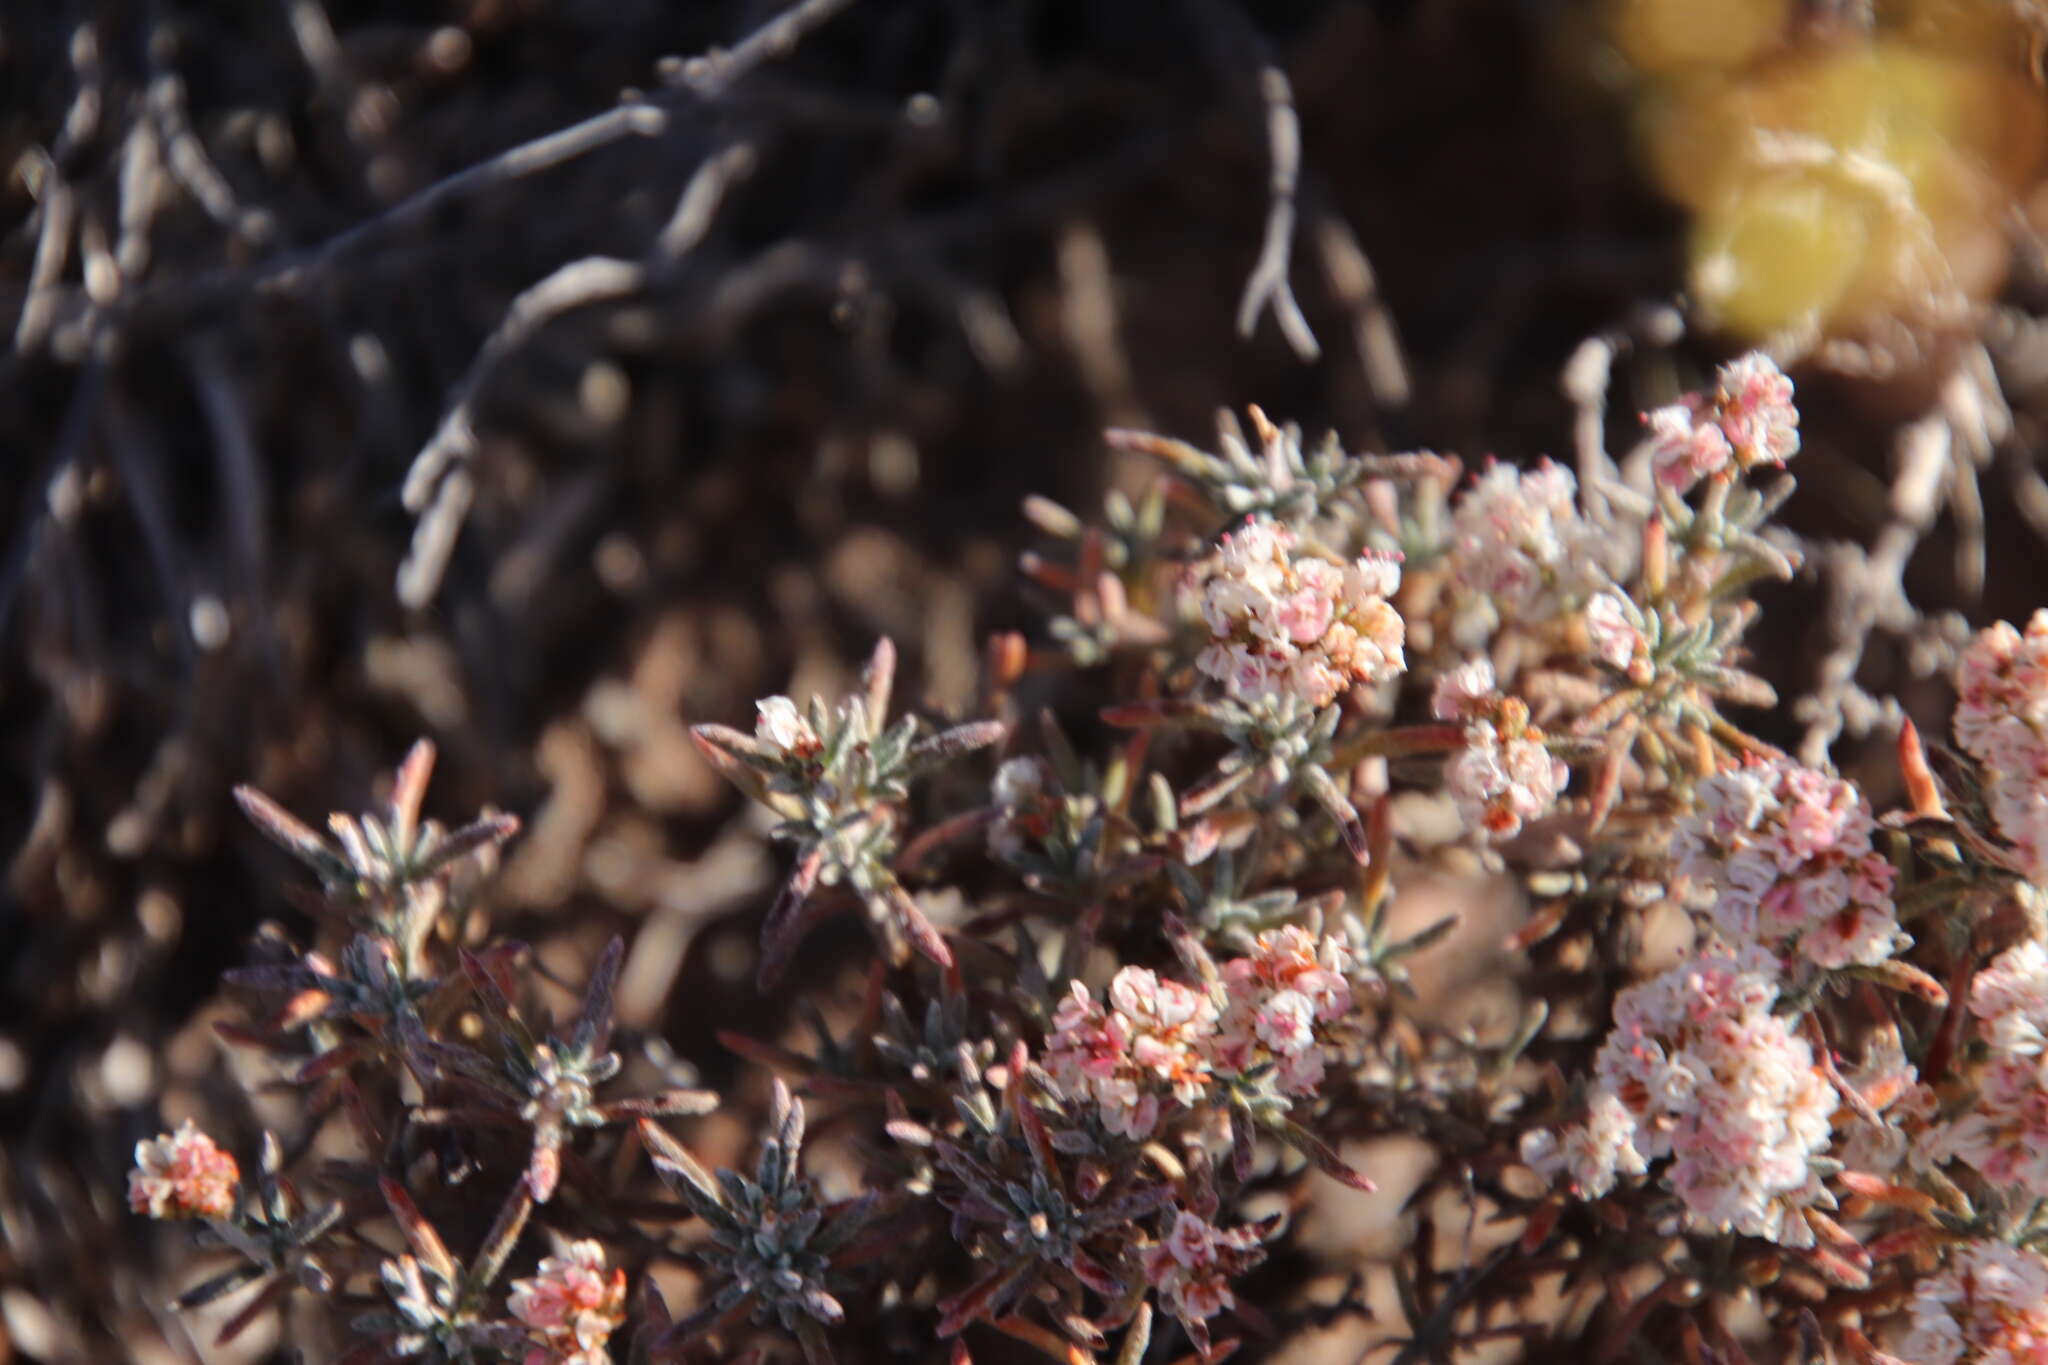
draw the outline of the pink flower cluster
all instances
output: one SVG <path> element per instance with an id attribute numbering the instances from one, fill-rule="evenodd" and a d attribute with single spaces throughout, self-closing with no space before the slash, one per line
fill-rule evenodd
<path id="1" fill-rule="evenodd" d="M 1278 1089 L 1291 1096 L 1314 1094 L 1326 1073 L 1322 1031 L 1350 1013 L 1353 1000 L 1348 976 L 1353 961 L 1349 946 L 1334 936 L 1315 937 L 1295 925 L 1257 935 L 1251 954 L 1228 961 L 1221 971 L 1226 1000 L 1214 1049 L 1218 1071 L 1240 1074 L 1270 1062 Z"/>
<path id="2" fill-rule="evenodd" d="M 1202 1321 L 1235 1305 L 1228 1279 L 1257 1255 L 1260 1245 L 1256 1229 L 1247 1226 L 1223 1230 L 1184 1208 L 1176 1213 L 1174 1225 L 1164 1241 L 1147 1249 L 1143 1258 L 1145 1274 L 1161 1305 L 1183 1321 Z"/>
<path id="3" fill-rule="evenodd" d="M 1257 706 L 1294 696 L 1312 707 L 1326 706 L 1351 683 L 1384 681 L 1405 669 L 1403 620 L 1388 600 L 1400 586 L 1400 565 L 1392 556 L 1363 556 L 1347 566 L 1309 554 L 1297 555 L 1295 534 L 1284 526 L 1257 519 L 1223 536 L 1202 591 L 1200 609 L 1213 639 L 1197 658 L 1198 667 L 1240 701 Z"/>
<path id="4" fill-rule="evenodd" d="M 537 1344 L 526 1355 L 524 1365 L 610 1365 L 606 1341 L 625 1319 L 626 1276 L 623 1269 L 607 1269 L 604 1249 L 594 1240 L 572 1242 L 565 1256 L 543 1258 L 535 1276 L 511 1282 L 508 1306 L 511 1315 L 528 1329 Z"/>
<path id="5" fill-rule="evenodd" d="M 1711 776 L 1696 786 L 1697 809 L 1680 822 L 1674 846 L 1679 872 L 1713 891 L 1712 924 L 1732 950 L 1760 944 L 1788 964 L 1802 961 L 1826 969 L 1881 963 L 1910 942 L 1900 929 L 1890 895 L 1895 869 L 1872 847 L 1876 824 L 1866 800 L 1853 784 L 1780 757 Z"/>
<path id="6" fill-rule="evenodd" d="M 2002 621 L 1980 632 L 1963 655 L 1958 668 L 1959 703 L 1952 722 L 1957 742 L 1987 769 L 1989 810 L 2001 833 L 2018 848 L 2025 874 L 2034 882 L 2048 884 L 2048 608 L 2035 613 L 2023 634 Z"/>
<path id="7" fill-rule="evenodd" d="M 1045 1052 L 1046 1069 L 1068 1095 L 1093 1101 L 1107 1130 L 1135 1139 L 1150 1136 L 1164 1113 L 1200 1103 L 1215 1077 L 1238 1077 L 1269 1068 L 1272 1082 L 1284 1095 L 1312 1095 L 1324 1079 L 1328 1028 L 1351 1011 L 1350 950 L 1341 940 L 1291 927 L 1258 936 L 1251 954 L 1224 963 L 1217 986 L 1205 990 L 1160 977 L 1149 969 L 1125 966 L 1113 979 L 1101 1003 L 1077 980 L 1055 1013 Z"/>
<path id="8" fill-rule="evenodd" d="M 1911 1329 L 1897 1349 L 1902 1358 L 1917 1365 L 2039 1365 L 2048 1360 L 2048 1262 L 2039 1254 L 1996 1241 L 1978 1240 L 1956 1248 L 1939 1271 L 1919 1281 L 1911 1303 Z"/>
<path id="9" fill-rule="evenodd" d="M 1836 1096 L 1814 1062 L 1810 1045 L 1771 1011 L 1779 991 L 1773 962 L 1755 950 L 1738 957 L 1714 957 L 1681 966 L 1622 992 L 1615 1004 L 1615 1026 L 1598 1055 L 1588 1121 L 1562 1136 L 1542 1130 L 1524 1136 L 1522 1159 L 1546 1178 L 1567 1171 L 1577 1194 L 1595 1198 L 1611 1188 L 1616 1174 L 1640 1174 L 1651 1160 L 1673 1156 L 1666 1178 L 1698 1228 L 1757 1236 L 1798 1248 L 1813 1244 L 1813 1232 L 1798 1210 L 1829 1199 L 1810 1163 L 1828 1144 Z"/>
<path id="10" fill-rule="evenodd" d="M 1975 1101 L 1935 1135 L 1937 1154 L 1959 1158 L 1994 1182 L 2020 1186 L 2033 1198 L 2048 1196 L 2048 946 L 2030 939 L 2002 953 L 1974 978 L 1968 1003 L 1990 1048 L 1989 1056 L 1978 1073 Z"/>
<path id="11" fill-rule="evenodd" d="M 1550 752 L 1543 731 L 1529 722 L 1528 705 L 1517 698 L 1499 696 L 1491 663 L 1479 658 L 1452 670 L 1440 679 L 1433 695 L 1433 711 L 1439 720 L 1464 722 L 1462 746 L 1446 765 L 1445 786 L 1466 825 L 1500 838 L 1513 837 L 1526 822 L 1550 813 L 1568 783 L 1569 767 Z"/>
<path id="12" fill-rule="evenodd" d="M 1218 1019 L 1217 1005 L 1208 994 L 1138 967 L 1125 967 L 1114 976 L 1107 992 L 1107 1005 L 1094 1001 L 1085 985 L 1077 980 L 1055 1014 L 1045 1061 L 1048 1070 L 1069 1096 L 1092 1098 L 1107 1129 L 1135 1139 L 1150 1136 L 1160 1117 L 1162 1100 L 1185 1107 L 1199 1102 L 1211 1077 L 1207 1047 L 1214 1037 Z"/>
<path id="13" fill-rule="evenodd" d="M 1544 603 L 1581 587 L 1597 533 L 1578 512 L 1576 480 L 1571 471 L 1545 459 L 1529 470 L 1492 462 L 1458 501 L 1452 518 L 1450 563 L 1454 579 L 1470 593 L 1490 600 L 1502 617 L 1528 617 L 1541 611 Z"/>
<path id="14" fill-rule="evenodd" d="M 1800 443 L 1792 383 L 1768 357 L 1754 351 L 1720 367 L 1712 396 L 1689 395 L 1678 403 L 1657 409 L 1644 416 L 1652 449 L 1651 459 L 1659 481 L 1683 493 L 1703 479 L 1723 477 L 1731 464 L 1743 471 L 1761 465 L 1782 465 L 1798 452 Z"/>
<path id="15" fill-rule="evenodd" d="M 138 1142 L 135 1151 L 135 1168 L 130 1172 L 128 1197 L 131 1210 L 155 1219 L 186 1218 L 227 1219 L 234 1211 L 239 1172 L 236 1161 L 188 1118 L 176 1133 Z"/>

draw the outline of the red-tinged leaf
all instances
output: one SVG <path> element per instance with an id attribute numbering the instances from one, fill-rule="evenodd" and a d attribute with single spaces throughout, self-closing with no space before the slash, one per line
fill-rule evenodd
<path id="1" fill-rule="evenodd" d="M 1898 1208 L 1922 1217 L 1931 1217 L 1941 1204 L 1930 1194 L 1894 1183 L 1877 1176 L 1855 1171 L 1842 1171 L 1835 1178 L 1850 1192 L 1886 1206 Z"/>
<path id="2" fill-rule="evenodd" d="M 1093 1355 L 1079 1346 L 1058 1336 L 1049 1330 L 1027 1319 L 1012 1315 L 992 1320 L 989 1324 L 1006 1335 L 1032 1346 L 1061 1365 L 1096 1365 Z"/>
<path id="3" fill-rule="evenodd" d="M 943 1300 L 937 1305 L 942 1317 L 935 1330 L 940 1338 L 957 1336 L 965 1327 L 981 1318 L 984 1309 L 1022 1273 L 1013 1267 L 998 1267 L 987 1272 L 958 1294 Z"/>
<path id="4" fill-rule="evenodd" d="M 1241 1184 L 1250 1180 L 1254 1166 L 1254 1136 L 1251 1118 L 1244 1110 L 1233 1108 L 1231 1115 L 1232 1167 L 1234 1177 Z"/>
<path id="5" fill-rule="evenodd" d="M 270 1027 L 280 1032 L 293 1031 L 325 1015 L 333 1002 L 333 997 L 325 991 L 314 989 L 300 992 L 292 997 L 267 1021 Z"/>
<path id="6" fill-rule="evenodd" d="M 897 664 L 897 652 L 891 638 L 885 635 L 879 638 L 861 677 L 870 732 L 878 736 L 885 729 Z"/>
<path id="7" fill-rule="evenodd" d="M 634 1345 L 628 1365 L 648 1365 L 652 1358 L 651 1343 L 667 1334 L 673 1325 L 673 1318 L 653 1275 L 643 1275 L 636 1297 Z"/>
<path id="8" fill-rule="evenodd" d="M 334 1361 L 334 1365 L 385 1365 L 394 1359 L 381 1342 L 371 1341 L 354 1346 Z"/>
<path id="9" fill-rule="evenodd" d="M 1007 734 L 1007 726 L 1001 721 L 987 720 L 950 727 L 919 742 L 909 751 L 908 760 L 912 766 L 920 770 L 944 763 L 1001 742 Z"/>
<path id="10" fill-rule="evenodd" d="M 1190 820 L 1214 809 L 1257 775 L 1257 768 L 1250 765 L 1231 767 L 1219 767 L 1182 794 L 1179 801 L 1178 814 L 1182 820 Z"/>
<path id="11" fill-rule="evenodd" d="M 921 955 L 943 968 L 951 967 L 954 963 L 953 955 L 942 934 L 900 884 L 892 884 L 888 893 L 890 905 L 905 936 Z"/>
<path id="12" fill-rule="evenodd" d="M 480 1003 L 495 1023 L 515 1033 L 530 1051 L 533 1042 L 510 999 L 507 985 L 492 967 L 472 952 L 464 949 L 458 951 L 461 970 L 475 992 Z"/>
<path id="13" fill-rule="evenodd" d="M 173 1303 L 180 1310 L 188 1310 L 214 1302 L 262 1278 L 267 1272 L 258 1265 L 244 1263 L 217 1274 L 183 1292 Z"/>
<path id="14" fill-rule="evenodd" d="M 545 1204 L 550 1201 L 559 1183 L 561 1171 L 561 1155 L 558 1142 L 544 1139 L 537 1134 L 525 1175 L 524 1185 L 536 1203 Z"/>
<path id="15" fill-rule="evenodd" d="M 1948 988 L 1948 1003 L 1921 1069 L 1921 1080 L 1928 1085 L 1937 1085 L 1947 1077 L 1950 1062 L 1954 1055 L 1967 1014 L 1965 1006 L 1976 969 L 1976 960 L 1973 954 L 1964 953 L 1956 964 Z"/>
<path id="16" fill-rule="evenodd" d="M 338 870 L 345 870 L 345 866 L 319 834 L 255 788 L 245 785 L 233 787 L 233 796 L 247 818 L 267 837 L 280 847 L 325 876 Z"/>
<path id="17" fill-rule="evenodd" d="M 947 819 L 923 831 L 906 843 L 897 856 L 894 865 L 899 874 L 910 875 L 920 871 L 939 850 L 978 831 L 994 821 L 1001 813 L 994 807 L 982 807 Z"/>
<path id="18" fill-rule="evenodd" d="M 1025 550 L 1018 557 L 1018 570 L 1023 576 L 1052 593 L 1066 597 L 1078 591 L 1080 580 L 1072 568 L 1049 561 L 1035 552 Z"/>
<path id="19" fill-rule="evenodd" d="M 659 1116 L 697 1116 L 714 1112 L 720 1103 L 716 1092 L 697 1089 L 677 1088 L 642 1097 L 630 1097 L 597 1105 L 597 1112 L 608 1122 Z"/>
<path id="20" fill-rule="evenodd" d="M 293 1078 L 296 1084 L 305 1085 L 351 1065 L 365 1053 L 360 1044 L 343 1044 L 329 1049 L 311 1059 L 298 1069 Z"/>
<path id="21" fill-rule="evenodd" d="M 1912 1256 L 1924 1251 L 1931 1251 L 1946 1240 L 1932 1228 L 1926 1225 L 1917 1225 L 1883 1235 L 1865 1244 L 1865 1250 L 1874 1263 L 1899 1257 Z"/>
<path id="22" fill-rule="evenodd" d="M 1151 1341 L 1153 1324 L 1153 1309 L 1149 1302 L 1141 1300 L 1135 1310 L 1116 1358 L 1115 1365 L 1140 1365 Z"/>
<path id="23" fill-rule="evenodd" d="M 1082 1283 L 1107 1299 L 1114 1301 L 1125 1293 L 1126 1286 L 1084 1250 L 1076 1247 L 1069 1266 Z"/>
<path id="24" fill-rule="evenodd" d="M 1871 1282 L 1867 1271 L 1827 1247 L 1816 1245 L 1805 1252 L 1806 1261 L 1833 1283 L 1849 1289 L 1859 1290 L 1868 1288 Z"/>
<path id="25" fill-rule="evenodd" d="M 724 1209 L 725 1201 L 721 1185 L 686 1149 L 650 1119 L 641 1119 L 636 1127 L 642 1142 L 663 1180 L 690 1204 L 700 1217 L 712 1217 Z"/>
<path id="26" fill-rule="evenodd" d="M 1366 828 L 1355 807 L 1326 770 L 1321 767 L 1310 765 L 1299 770 L 1299 778 L 1307 792 L 1337 825 L 1352 856 L 1362 866 L 1370 860 L 1370 848 Z"/>
<path id="27" fill-rule="evenodd" d="M 1572 903 L 1569 898 L 1561 897 L 1539 906 L 1526 922 L 1503 940 L 1503 951 L 1509 953 L 1521 953 L 1555 933 L 1569 913 Z"/>
<path id="28" fill-rule="evenodd" d="M 815 887 L 822 871 L 825 854 L 823 848 L 815 848 L 800 859 L 779 891 L 763 923 L 761 937 L 764 959 L 760 969 L 763 988 L 774 980 L 768 976 L 770 961 L 776 963 L 774 977 L 779 977 L 783 964 L 801 936 L 799 930 L 803 927 L 799 912 Z"/>
<path id="29" fill-rule="evenodd" d="M 442 837 L 418 868 L 419 875 L 430 875 L 485 847 L 503 844 L 516 836 L 522 826 L 520 819 L 511 813 L 496 812 L 486 815 Z"/>
<path id="30" fill-rule="evenodd" d="M 494 1282 L 510 1257 L 533 1209 L 535 1201 L 528 1189 L 516 1183 L 501 1208 L 481 1247 L 474 1258 L 463 1289 L 463 1297 L 475 1299 Z"/>
<path id="31" fill-rule="evenodd" d="M 1348 767 L 1367 757 L 1376 756 L 1393 758 L 1449 754 L 1463 748 L 1465 743 L 1464 727 L 1458 725 L 1433 723 L 1395 727 L 1367 733 L 1346 744 L 1341 751 Z"/>
<path id="32" fill-rule="evenodd" d="M 689 731 L 692 742 L 700 754 L 718 773 L 743 791 L 758 798 L 762 791 L 759 777 L 739 754 L 746 753 L 760 753 L 759 747 L 752 738 L 725 726 L 707 723 L 692 726 Z"/>
<path id="33" fill-rule="evenodd" d="M 1102 709 L 1098 715 L 1104 723 L 1121 728 L 1132 728 L 1182 723 L 1200 716 L 1203 712 L 1200 704 L 1189 700 L 1168 698 L 1114 705 Z"/>
<path id="34" fill-rule="evenodd" d="M 1564 1207 L 1561 1201 L 1551 1200 L 1538 1206 L 1530 1213 L 1528 1222 L 1519 1239 L 1520 1249 L 1525 1256 L 1534 1256 L 1548 1239 L 1558 1223 Z"/>
<path id="35" fill-rule="evenodd" d="M 600 1054 L 608 1049 L 613 1022 L 613 998 L 625 950 L 624 938 L 613 936 L 593 970 L 587 985 L 571 1044 L 573 1049 L 586 1055 Z"/>
<path id="36" fill-rule="evenodd" d="M 400 848 L 410 848 L 417 830 L 425 791 L 434 767 L 436 751 L 431 741 L 423 738 L 415 742 L 396 772 L 390 802 L 395 841 Z"/>
<path id="37" fill-rule="evenodd" d="M 1337 1150 L 1292 1119 L 1282 1119 L 1276 1129 L 1280 1140 L 1307 1158 L 1324 1175 L 1369 1195 L 1379 1187 L 1356 1171 L 1337 1154 Z"/>
<path id="38" fill-rule="evenodd" d="M 1948 815 L 1940 795 L 1939 786 L 1930 766 L 1916 726 L 1909 718 L 1903 720 L 1897 741 L 1899 765 L 1909 804 L 1916 816 L 1924 818 L 1947 819 Z"/>
<path id="39" fill-rule="evenodd" d="M 1806 1222 L 1821 1239 L 1829 1243 L 1850 1261 L 1867 1267 L 1869 1263 L 1868 1254 L 1857 1239 L 1824 1211 L 1817 1208 L 1808 1208 L 1803 1211 Z"/>
<path id="40" fill-rule="evenodd" d="M 972 1359 L 964 1340 L 957 1338 L 953 1341 L 949 1356 L 949 1365 L 973 1365 Z"/>
<path id="41" fill-rule="evenodd" d="M 1144 454 L 1160 460 L 1175 472 L 1189 478 L 1199 480 L 1207 475 L 1216 462 L 1214 458 L 1186 442 L 1153 433 L 1121 428 L 1108 428 L 1104 434 L 1105 443 L 1114 449 Z"/>
<path id="42" fill-rule="evenodd" d="M 457 1266 L 435 1229 L 422 1215 L 406 1189 L 394 1179 L 385 1176 L 379 1178 L 379 1188 L 392 1215 L 407 1243 L 421 1264 L 446 1280 L 453 1281 L 457 1273 Z"/>
<path id="43" fill-rule="evenodd" d="M 987 639 L 984 649 L 984 687 L 991 697 L 1007 694 L 1022 678 L 1029 663 L 1029 646 L 1024 634 L 1016 631 L 995 632 Z"/>
<path id="44" fill-rule="evenodd" d="M 1371 923 L 1391 888 L 1393 839 L 1390 794 L 1383 793 L 1375 799 L 1366 814 L 1366 871 L 1360 891 L 1360 904 L 1362 912 Z"/>
<path id="45" fill-rule="evenodd" d="M 1020 1062 L 1013 1062 L 1005 1089 L 1005 1100 L 1015 1116 L 1040 1173 L 1055 1190 L 1065 1194 L 1065 1184 L 1050 1135 L 1030 1098 L 1025 1092 L 1025 1066 Z"/>
<path id="46" fill-rule="evenodd" d="M 1888 989 L 1911 994 L 1936 1008 L 1947 1007 L 1949 994 L 1939 981 L 1927 972 L 1902 960 L 1895 958 L 1855 968 L 1855 974 Z"/>

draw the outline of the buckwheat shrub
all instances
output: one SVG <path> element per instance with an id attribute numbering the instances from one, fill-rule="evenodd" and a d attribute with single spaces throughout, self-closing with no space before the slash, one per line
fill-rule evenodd
<path id="1" fill-rule="evenodd" d="M 883 640 L 849 699 L 773 697 L 692 733 L 716 768 L 773 815 L 787 873 L 762 919 L 756 977 L 771 1036 L 716 1035 L 747 1066 L 719 1121 L 753 1158 L 741 1174 L 692 1153 L 710 1092 L 630 1083 L 677 1060 L 612 1025 L 612 990 L 632 957 L 623 939 L 591 956 L 572 1017 L 546 1011 L 529 949 L 493 932 L 490 876 L 518 821 L 492 812 L 447 829 L 423 816 L 431 746 L 414 749 L 369 817 L 335 817 L 323 836 L 253 790 L 238 794 L 260 829 L 314 873 L 307 924 L 264 931 L 221 1026 L 294 1120 L 261 1143 L 251 1176 L 194 1124 L 139 1145 L 129 1202 L 234 1254 L 181 1304 L 242 1292 L 222 1338 L 287 1304 L 337 1360 L 594 1365 L 746 1359 L 976 1359 L 1000 1349 L 1073 1365 L 1283 1354 L 1350 1317 L 1402 1361 L 1526 1355 L 1714 1363 L 2041 1361 L 2048 1227 L 2048 618 L 1983 631 L 1958 666 L 1957 755 L 1930 758 L 1909 725 L 1897 744 L 1902 810 L 1878 810 L 1850 778 L 1788 758 L 1747 727 L 1777 695 L 1749 666 L 1757 584 L 1794 577 L 1801 546 L 1774 525 L 1800 435 L 1789 379 L 1758 355 L 1646 418 L 1647 475 L 1465 466 L 1442 454 L 1357 454 L 1265 419 L 1220 421 L 1217 453 L 1134 432 L 1111 442 L 1158 460 L 1158 481 L 1089 519 L 1035 498 L 1026 515 L 1051 538 L 1022 568 L 1049 600 L 1042 630 L 991 639 L 975 716 L 892 715 L 895 649 Z M 1396 1138 L 1431 1152 L 1386 1240 L 1399 1314 L 1367 1308 L 1352 1249 L 1296 1240 L 1333 1187 L 1372 1188 L 1353 1160 Z M 1461 962 L 1433 959 L 1469 915 L 1475 875 L 1528 913 L 1478 952 L 1513 988 L 1468 1010 Z M 865 917 L 876 951 L 818 952 L 809 931 L 847 910 Z M 681 1276 L 692 1307 L 672 1317 L 659 1285 Z"/>

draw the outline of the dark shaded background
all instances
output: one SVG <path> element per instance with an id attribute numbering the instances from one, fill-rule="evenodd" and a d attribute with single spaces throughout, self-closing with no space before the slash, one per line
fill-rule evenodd
<path id="1" fill-rule="evenodd" d="M 904 645 L 906 692 L 945 712 L 971 708 L 980 638 L 1041 619 L 1012 576 L 1027 491 L 1090 510 L 1117 477 L 1097 437 L 1112 422 L 1205 438 L 1215 407 L 1253 402 L 1366 450 L 1429 448 L 1523 460 L 1569 449 L 1572 414 L 1558 378 L 1574 347 L 1680 288 L 1682 221 L 1637 179 L 1617 102 L 1586 75 L 1587 15 L 1566 0 L 1297 3 L 861 0 L 709 100 L 667 59 L 735 42 L 773 14 L 768 4 L 489 0 L 467 3 L 135 3 L 16 5 L 0 21 L 0 318 L 40 301 L 48 321 L 0 362 L 0 845 L 10 859 L 0 915 L 0 1359 L 198 1359 L 162 1304 L 183 1240 L 125 1217 L 121 1173 L 165 1112 L 207 1111 L 243 1135 L 261 1126 L 209 1034 L 217 979 L 265 919 L 303 927 L 276 893 L 283 864 L 231 815 L 230 784 L 251 780 L 299 813 L 358 808 L 415 735 L 442 746 L 431 810 L 451 819 L 490 801 L 527 818 L 496 921 L 573 981 L 608 933 L 636 935 L 624 1021 L 726 1079 L 709 1027 L 773 1019 L 716 966 L 763 908 L 777 864 L 684 737 L 686 721 L 745 722 L 756 695 L 828 685 L 883 632 Z M 477 495 L 438 593 L 409 610 L 392 587 L 414 527 L 400 484 L 518 291 L 585 255 L 641 260 L 701 162 L 738 142 L 752 151 L 698 246 L 643 291 L 553 318 L 487 369 L 475 393 Z M 1890 427 L 1926 403 L 1930 380 L 1878 385 L 1801 373 L 1808 447 L 1794 525 L 1863 542 L 1883 523 Z M 1305 140 L 1293 280 L 1323 353 L 1305 362 L 1264 317 L 1249 340 L 1233 324 L 1267 210 L 1267 143 L 1256 69 L 1271 59 L 1291 77 Z M 456 197 L 416 221 L 379 219 L 397 202 L 486 157 L 612 107 L 632 88 L 670 111 L 669 129 Z M 2007 499 L 1990 499 L 1991 601 L 1963 598 L 1945 532 L 1915 557 L 1908 582 L 1920 601 L 2013 617 L 2040 599 L 2038 547 Z M 1710 337 L 1620 363 L 1608 437 L 1722 353 Z M 1786 590 L 1761 669 L 1792 691 L 1811 682 L 1824 595 L 1810 582 Z M 1328 231 L 1353 233 L 1384 292 L 1363 299 L 1317 246 Z M 59 187 L 71 210 L 68 256 L 40 286 L 35 261 Z M 1359 331 L 1392 320 L 1407 392 L 1365 363 Z M 2027 254 L 2006 303 L 2026 315 L 2041 286 Z M 1874 686 L 1904 679 L 1895 648 L 1866 669 Z M 2017 459 L 2033 444 L 2023 381 Z"/>

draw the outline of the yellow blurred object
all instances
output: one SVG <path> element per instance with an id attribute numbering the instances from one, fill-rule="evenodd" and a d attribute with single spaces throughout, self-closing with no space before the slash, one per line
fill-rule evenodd
<path id="1" fill-rule="evenodd" d="M 1664 192 L 1694 212 L 1690 265 L 1692 289 L 1706 321 L 1752 340 L 1792 334 L 1848 336 L 1895 318 L 1926 327 L 1947 324 L 1997 288 L 2008 264 L 2005 219 L 2015 201 L 2039 176 L 2048 128 L 2041 91 L 2017 74 L 2010 37 L 2001 45 L 1991 41 L 2001 31 L 1987 18 L 1981 30 L 1958 31 L 1941 49 L 1895 37 L 1818 43 L 1730 72 L 1705 64 L 1647 87 L 1637 103 L 1637 128 L 1651 173 Z M 1969 6 L 1969 0 L 1923 0 L 1901 19 L 1920 26 Z M 1664 0 L 1689 12 L 1721 8 Z M 1633 0 L 1628 11 L 1655 8 L 1651 0 Z M 1969 47 L 1980 31 L 1987 50 Z"/>
<path id="2" fill-rule="evenodd" d="M 1791 0 L 1722 0 L 1718 3 L 1673 3 L 1669 0 L 1608 0 L 1607 22 L 1612 39 L 1623 56 L 1640 71 L 1652 75 L 1682 74 L 1745 65 L 1783 39 Z"/>
<path id="3" fill-rule="evenodd" d="M 1856 199 L 1813 177 L 1795 173 L 1749 184 L 1725 206 L 1695 218 L 1689 251 L 1693 294 L 1717 323 L 1735 332 L 1754 336 L 1818 326 L 1835 315 L 1866 257 L 1871 235 L 1867 213 Z"/>

